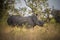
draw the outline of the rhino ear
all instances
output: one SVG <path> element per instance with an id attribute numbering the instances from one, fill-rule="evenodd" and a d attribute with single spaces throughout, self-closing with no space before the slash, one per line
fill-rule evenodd
<path id="1" fill-rule="evenodd" d="M 34 14 L 37 16 L 38 16 L 38 14 Z"/>

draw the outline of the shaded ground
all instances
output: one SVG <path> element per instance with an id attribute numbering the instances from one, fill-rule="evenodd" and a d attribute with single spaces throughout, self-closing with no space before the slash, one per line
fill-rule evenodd
<path id="1" fill-rule="evenodd" d="M 17 27 L 13 27 L 2 25 L 5 27 L 0 26 L 0 40 L 60 40 L 60 24 L 56 25 L 58 24 L 50 24 L 50 22 L 47 26 L 45 23 L 44 27 L 35 26 L 34 29 L 29 29 Z"/>

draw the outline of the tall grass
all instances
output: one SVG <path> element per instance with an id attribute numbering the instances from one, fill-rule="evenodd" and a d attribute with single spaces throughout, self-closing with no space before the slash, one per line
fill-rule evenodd
<path id="1" fill-rule="evenodd" d="M 54 19 L 53 22 L 52 24 L 52 22 L 48 23 L 45 23 L 43 27 L 37 25 L 33 28 L 28 29 L 28 27 L 27 29 L 25 25 L 23 25 L 21 29 L 20 25 L 18 28 L 17 26 L 13 27 L 8 25 L 6 20 L 2 20 L 0 23 L 0 40 L 58 40 L 60 36 L 60 24 L 58 23 L 54 23 Z"/>

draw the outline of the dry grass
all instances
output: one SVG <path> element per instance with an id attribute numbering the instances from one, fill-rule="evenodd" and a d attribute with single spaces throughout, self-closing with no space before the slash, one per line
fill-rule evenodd
<path id="1" fill-rule="evenodd" d="M 45 24 L 44 27 L 40 27 L 36 25 L 35 27 L 30 29 L 26 29 L 25 26 L 22 28 L 18 27 L 14 26 L 16 27 L 5 26 L 5 27 L 1 29 L 0 36 L 0 40 L 59 40 L 60 34 L 58 33 L 60 33 L 59 29 L 55 27 L 57 25 L 51 24 Z"/>

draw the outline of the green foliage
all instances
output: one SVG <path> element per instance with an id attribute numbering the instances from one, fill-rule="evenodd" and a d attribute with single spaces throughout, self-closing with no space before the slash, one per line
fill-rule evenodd
<path id="1" fill-rule="evenodd" d="M 31 8 L 33 13 L 40 14 L 41 14 L 42 10 L 43 9 L 41 5 L 43 5 L 43 8 L 44 6 L 47 10 L 48 5 L 47 1 L 49 0 L 28 0 L 30 1 L 24 0 L 27 6 Z M 50 10 L 45 11 L 48 13 L 49 11 Z M 38 13 L 39 12 L 41 13 Z"/>
<path id="2" fill-rule="evenodd" d="M 23 8 L 20 9 L 25 12 L 27 8 L 25 7 Z"/>
<path id="3" fill-rule="evenodd" d="M 0 19 L 1 17 L 0 21 L 4 22 L 6 20 L 8 16 L 9 4 L 9 0 L 0 0 Z"/>
<path id="4" fill-rule="evenodd" d="M 50 21 L 50 23 L 56 23 L 56 21 L 53 17 Z"/>
<path id="5" fill-rule="evenodd" d="M 2 18 L 3 15 L 2 13 L 3 12 L 3 2 L 4 2 L 4 0 L 0 0 L 0 18 Z M 0 20 L 1 20 L 1 19 Z"/>

